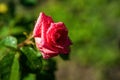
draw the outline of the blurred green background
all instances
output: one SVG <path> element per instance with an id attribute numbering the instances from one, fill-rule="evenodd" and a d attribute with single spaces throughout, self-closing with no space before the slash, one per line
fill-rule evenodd
<path id="1" fill-rule="evenodd" d="M 1 39 L 9 35 L 12 35 L 18 38 L 18 43 L 25 39 L 23 32 L 29 33 L 33 30 L 35 23 L 40 12 L 43 12 L 52 17 L 55 22 L 59 22 L 60 21 L 64 22 L 67 27 L 69 31 L 69 35 L 73 43 L 71 47 L 71 49 L 70 60 L 66 61 L 61 60 L 59 57 L 56 57 L 57 63 L 57 67 L 58 67 L 56 72 L 56 80 L 120 80 L 120 56 L 119 52 L 120 48 L 120 0 L 0 0 L 0 39 Z M 32 78 L 28 80 L 33 80 Z"/>

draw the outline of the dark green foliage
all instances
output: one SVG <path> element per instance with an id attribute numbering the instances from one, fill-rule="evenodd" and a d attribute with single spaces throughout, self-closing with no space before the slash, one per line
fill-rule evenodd
<path id="1" fill-rule="evenodd" d="M 60 57 L 64 60 L 69 60 L 69 54 L 60 54 Z"/>
<path id="2" fill-rule="evenodd" d="M 24 65 L 28 66 L 31 70 L 31 71 L 40 72 L 42 65 L 41 57 L 39 56 L 36 55 L 41 53 L 39 53 L 32 48 L 30 47 L 22 47 L 21 50 L 23 54 L 24 57 L 25 55 L 26 59 L 26 64 L 24 59 L 20 62 L 24 62 Z"/>
<path id="3" fill-rule="evenodd" d="M 50 60 L 42 60 L 43 64 L 42 69 L 40 73 L 37 73 L 36 78 L 37 80 L 41 80 L 39 79 L 44 80 L 55 80 L 55 76 L 54 72 L 56 71 L 56 61 L 52 59 L 48 59 Z"/>
<path id="4" fill-rule="evenodd" d="M 0 80 L 9 80 L 10 79 L 10 75 L 12 68 L 11 70 L 12 66 L 14 57 L 14 53 L 9 53 L 5 55 L 2 59 L 1 61 L 0 59 Z"/>
<path id="5" fill-rule="evenodd" d="M 21 50 L 23 54 L 22 53 L 20 61 L 21 65 L 22 77 L 21 79 L 25 80 L 23 79 L 31 76 L 29 76 L 30 74 L 28 73 L 34 73 L 32 74 L 36 75 L 36 80 L 41 80 L 39 79 L 44 80 L 55 80 L 55 77 L 54 72 L 56 69 L 56 62 L 54 60 L 50 59 L 46 60 L 42 60 L 40 55 L 38 54 L 41 54 L 33 49 L 34 48 L 28 47 L 22 47 Z"/>

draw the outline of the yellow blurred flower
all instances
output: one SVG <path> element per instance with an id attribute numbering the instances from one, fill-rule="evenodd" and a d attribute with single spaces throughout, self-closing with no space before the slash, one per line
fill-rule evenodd
<path id="1" fill-rule="evenodd" d="M 0 3 L 0 13 L 4 13 L 3 14 L 7 12 L 8 10 L 8 6 L 4 3 Z"/>

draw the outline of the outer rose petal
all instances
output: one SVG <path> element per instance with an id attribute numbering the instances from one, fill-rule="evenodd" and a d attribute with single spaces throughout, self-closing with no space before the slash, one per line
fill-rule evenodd
<path id="1" fill-rule="evenodd" d="M 41 49 L 42 45 L 41 47 L 41 38 L 37 37 L 35 37 L 36 48 L 37 47 L 39 49 Z"/>
<path id="2" fill-rule="evenodd" d="M 53 22 L 52 18 L 48 16 L 46 16 L 42 11 L 39 16 L 35 25 L 35 27 L 33 31 L 33 36 L 36 37 L 41 37 L 41 30 L 42 25 L 43 23 L 44 27 L 48 28 L 49 27 L 51 22 Z"/>
<path id="3" fill-rule="evenodd" d="M 42 47 L 41 42 L 41 38 L 37 37 L 35 38 L 36 46 L 42 53 L 44 59 L 47 59 L 54 56 L 58 55 L 58 52 L 57 51 L 53 51 L 49 49 Z"/>
<path id="4" fill-rule="evenodd" d="M 42 48 L 41 50 L 42 52 L 43 58 L 46 59 L 50 58 L 54 56 L 57 56 L 58 54 L 58 52 L 52 51 L 46 48 Z"/>

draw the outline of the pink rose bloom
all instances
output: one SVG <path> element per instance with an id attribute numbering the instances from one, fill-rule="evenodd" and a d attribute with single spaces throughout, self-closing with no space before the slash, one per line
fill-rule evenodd
<path id="1" fill-rule="evenodd" d="M 54 56 L 57 56 L 59 54 L 68 54 L 70 51 L 70 47 L 69 47 L 71 44 L 71 42 L 68 36 L 68 31 L 66 27 L 63 22 L 59 22 L 55 23 L 54 22 L 51 17 L 47 16 L 42 12 L 41 12 L 39 16 L 35 25 L 35 27 L 33 31 L 33 35 L 35 39 L 36 45 L 37 47 L 42 53 L 43 58 L 46 59 L 50 58 Z"/>

